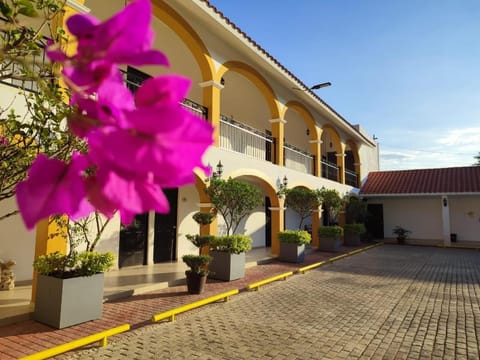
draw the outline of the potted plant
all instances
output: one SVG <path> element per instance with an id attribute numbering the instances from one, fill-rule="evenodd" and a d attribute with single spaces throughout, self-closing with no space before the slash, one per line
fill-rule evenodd
<path id="1" fill-rule="evenodd" d="M 366 232 L 365 224 L 361 223 L 355 223 L 353 224 L 346 224 L 343 226 L 344 238 L 344 244 L 348 246 L 357 246 L 361 244 L 361 241 L 360 236 Z"/>
<path id="2" fill-rule="evenodd" d="M 307 231 L 301 230 L 286 230 L 278 233 L 278 237 L 280 244 L 280 249 L 279 260 L 289 262 L 299 263 L 304 261 L 305 251 L 305 245 L 311 243 L 311 235 Z"/>
<path id="3" fill-rule="evenodd" d="M 188 234 L 186 236 L 188 240 L 192 242 L 192 244 L 199 248 L 199 255 L 208 254 L 209 246 L 211 242 L 215 236 L 213 235 L 203 235 L 199 234 L 193 235 Z M 200 226 L 208 225 L 208 224 L 212 223 L 215 218 L 215 214 L 211 212 L 199 212 L 194 213 L 192 217 Z"/>
<path id="4" fill-rule="evenodd" d="M 318 234 L 320 239 L 319 244 L 319 248 L 318 250 L 322 251 L 337 252 L 340 250 L 341 242 L 341 237 L 343 234 L 343 230 L 341 226 L 335 225 L 329 226 L 320 226 L 318 230 Z"/>
<path id="5" fill-rule="evenodd" d="M 341 238 L 343 234 L 343 229 L 338 224 L 338 216 L 343 206 L 343 202 L 337 190 L 333 189 L 327 189 L 323 187 L 319 191 L 319 196 L 322 202 L 324 223 L 324 226 L 320 226 L 318 230 L 319 240 L 319 246 L 318 250 L 336 252 L 340 250 L 341 242 Z"/>
<path id="6" fill-rule="evenodd" d="M 113 266 L 115 257 L 110 251 L 105 253 L 93 252 L 96 245 L 109 220 L 104 220 L 97 212 L 92 215 L 71 223 L 68 218 L 59 216 L 51 219 L 57 223 L 60 231 L 50 236 L 57 236 L 61 235 L 67 238 L 69 245 L 69 252 L 65 254 L 58 252 L 40 256 L 34 261 L 33 266 L 38 273 L 35 300 L 34 319 L 45 324 L 59 329 L 99 318 L 102 314 L 104 285 L 104 272 Z M 95 231 L 90 232 L 92 219 L 96 225 Z M 78 251 L 77 248 L 82 244 L 87 251 Z"/>
<path id="7" fill-rule="evenodd" d="M 244 235 L 236 234 L 238 235 L 230 235 L 215 237 L 211 244 L 211 248 L 210 253 L 212 257 L 212 260 L 209 266 L 210 273 L 209 277 L 220 280 L 229 281 L 238 279 L 244 277 L 245 273 L 245 253 L 251 249 L 252 241 L 251 237 Z"/>
<path id="8" fill-rule="evenodd" d="M 182 257 L 183 262 L 191 269 L 185 271 L 188 292 L 191 294 L 199 294 L 203 292 L 206 283 L 207 275 L 209 274 L 208 265 L 211 261 L 211 256 L 207 255 L 195 255 L 189 254 Z"/>
<path id="9" fill-rule="evenodd" d="M 62 254 L 58 252 L 40 256 L 34 261 L 33 266 L 38 273 L 37 286 L 35 301 L 34 319 L 40 322 L 59 329 L 99 318 L 102 314 L 104 283 L 104 272 L 112 266 L 115 258 L 112 253 L 101 253 L 85 251 L 78 253 L 74 251 L 67 254 Z"/>
<path id="10" fill-rule="evenodd" d="M 395 226 L 392 232 L 395 236 L 396 234 L 397 243 L 402 245 L 405 244 L 405 241 L 408 236 L 411 232 L 411 231 L 404 228 L 400 226 Z"/>

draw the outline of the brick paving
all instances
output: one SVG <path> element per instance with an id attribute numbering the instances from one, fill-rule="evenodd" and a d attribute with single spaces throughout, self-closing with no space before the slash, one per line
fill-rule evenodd
<path id="1" fill-rule="evenodd" d="M 323 252 L 313 252 L 306 255 L 305 261 L 302 265 L 286 263 L 275 261 L 246 269 L 246 276 L 242 279 L 229 282 L 225 282 L 209 279 L 204 293 L 200 295 L 191 295 L 187 293 L 186 286 L 174 286 L 149 293 L 130 297 L 125 299 L 111 301 L 104 303 L 103 314 L 101 319 L 58 330 L 53 329 L 47 326 L 32 320 L 25 321 L 15 324 L 0 327 L 0 360 L 15 359 L 86 336 L 120 325 L 127 323 L 134 329 L 150 324 L 152 315 L 166 311 L 182 305 L 226 291 L 234 289 L 245 289 L 248 284 L 288 271 L 294 270 L 301 266 L 325 260 L 338 254 Z M 344 253 L 354 250 L 360 247 L 343 247 L 339 253 Z"/>
<path id="2" fill-rule="evenodd" d="M 215 293 L 235 288 L 242 288 L 253 281 L 296 268 L 299 265 L 274 262 L 249 269 L 245 279 L 229 283 L 215 282 L 208 283 L 208 292 L 199 296 L 185 295 L 185 287 L 177 287 L 106 304 L 103 319 L 88 323 L 98 330 L 102 326 L 109 327 L 129 321 L 136 330 L 111 338 L 107 347 L 75 351 L 58 357 L 64 359 L 328 359 L 480 359 L 480 252 L 472 250 L 388 245 L 372 249 L 300 275 L 262 287 L 259 292 L 243 292 L 226 303 L 213 304 L 178 316 L 175 323 L 148 324 L 151 314 Z M 62 330 L 41 329 L 36 322 L 27 322 L 17 336 L 10 334 L 0 340 L 0 356 L 3 347 L 21 345 L 21 340 L 31 342 L 34 334 L 40 347 L 45 333 L 53 343 L 59 335 L 75 328 L 80 333 L 86 328 L 85 324 Z M 333 256 L 325 253 L 313 253 L 306 261 L 313 262 Z M 5 329 L 0 328 L 0 336 L 4 336 Z M 5 339 L 14 344 L 5 344 Z"/>

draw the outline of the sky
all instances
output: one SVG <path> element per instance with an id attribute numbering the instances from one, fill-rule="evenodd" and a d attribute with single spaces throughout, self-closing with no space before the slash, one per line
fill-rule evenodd
<path id="1" fill-rule="evenodd" d="M 380 170 L 390 170 L 469 166 L 475 162 L 474 156 L 480 152 L 480 0 L 209 0 L 212 4 L 308 86 L 324 82 L 331 82 L 332 86 L 316 90 L 317 94 L 352 124 L 359 124 L 371 135 L 376 137 L 380 147 Z"/>

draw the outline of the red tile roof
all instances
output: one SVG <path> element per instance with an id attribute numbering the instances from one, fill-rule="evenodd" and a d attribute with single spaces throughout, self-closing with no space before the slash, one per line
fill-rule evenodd
<path id="1" fill-rule="evenodd" d="M 470 167 L 460 167 L 428 169 L 370 172 L 366 181 L 360 189 L 360 195 L 380 195 L 384 196 L 393 195 L 417 195 L 442 194 L 475 193 L 480 194 L 480 166 L 472 166 Z"/>

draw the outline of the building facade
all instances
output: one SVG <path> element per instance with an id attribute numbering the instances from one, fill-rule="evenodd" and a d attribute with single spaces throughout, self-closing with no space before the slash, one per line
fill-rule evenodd
<path id="1" fill-rule="evenodd" d="M 169 68 L 154 66 L 124 69 L 126 83 L 133 90 L 150 76 L 175 73 L 190 78 L 192 83 L 188 97 L 182 104 L 215 126 L 215 144 L 205 155 L 204 162 L 210 164 L 215 172 L 218 163 L 223 165 L 223 178 L 238 178 L 258 187 L 263 193 L 264 201 L 241 225 L 237 232 L 252 236 L 254 247 L 270 247 L 273 254 L 278 253 L 277 233 L 285 228 L 295 228 L 297 223 L 296 215 L 284 207 L 284 199 L 278 193 L 286 178 L 289 189 L 300 185 L 311 189 L 334 188 L 342 195 L 357 190 L 368 172 L 378 170 L 378 148 L 376 142 L 358 125 L 352 125 L 253 40 L 206 0 L 153 0 L 152 4 L 154 16 L 152 26 L 156 34 L 154 47 L 167 55 L 171 64 Z M 209 182 L 203 172 L 197 171 L 195 184 L 177 189 L 166 189 L 172 211 L 166 215 L 151 213 L 137 216 L 133 227 L 122 227 L 118 218 L 113 218 L 96 250 L 109 250 L 118 255 L 119 267 L 134 265 L 146 265 L 164 261 L 176 261 L 185 254 L 198 251 L 186 238 L 187 234 L 203 233 L 222 234 L 224 227 L 220 218 L 209 226 L 199 228 L 191 216 L 198 211 L 209 211 L 211 205 L 204 191 Z M 17 216 L 0 223 L 2 234 L 0 258 L 11 258 L 17 261 L 17 279 L 22 280 L 31 278 L 35 246 L 40 247 L 37 233 L 27 233 Z M 87 1 L 83 2 L 69 1 L 69 6 L 77 12 L 89 12 L 103 21 L 126 5 L 124 0 Z M 0 99 L 6 99 L 5 94 L 15 92 L 9 84 L 0 84 Z M 321 222 L 321 212 L 317 212 L 308 221 L 314 230 Z M 319 242 L 314 231 L 314 246 Z M 16 206 L 13 202 L 4 206 Z"/>

